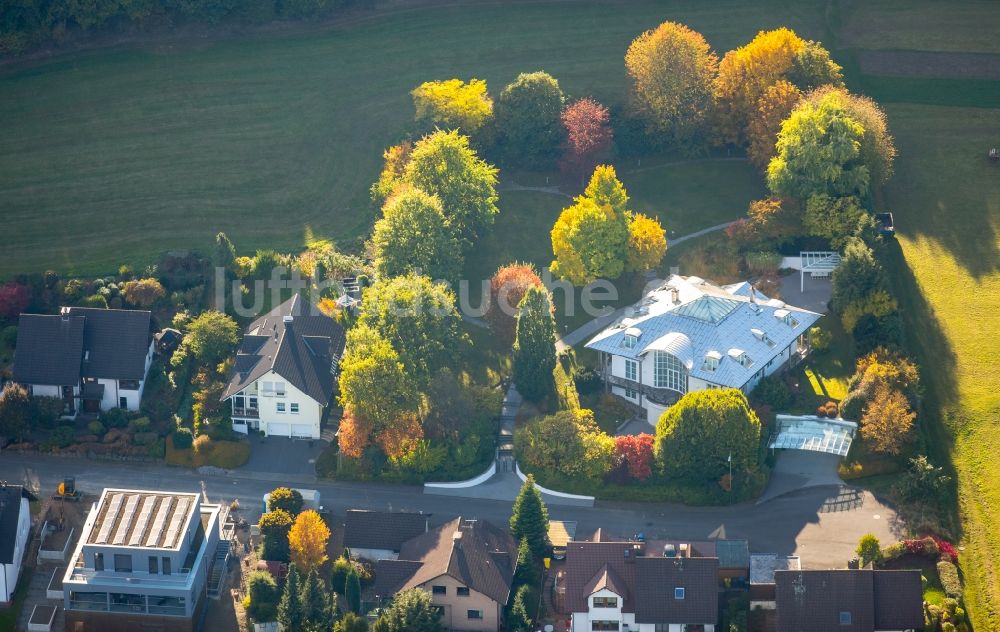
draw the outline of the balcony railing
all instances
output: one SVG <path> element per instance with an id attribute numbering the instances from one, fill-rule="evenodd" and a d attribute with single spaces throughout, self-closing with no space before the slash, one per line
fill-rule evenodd
<path id="1" fill-rule="evenodd" d="M 657 388 L 631 380 L 612 375 L 606 375 L 606 380 L 612 385 L 630 389 L 640 393 L 647 399 L 657 404 L 665 406 L 672 406 L 684 395 L 680 392 L 664 388 Z"/>
<path id="2" fill-rule="evenodd" d="M 241 408 L 234 407 L 232 412 L 232 416 L 238 418 L 259 419 L 259 409 Z"/>

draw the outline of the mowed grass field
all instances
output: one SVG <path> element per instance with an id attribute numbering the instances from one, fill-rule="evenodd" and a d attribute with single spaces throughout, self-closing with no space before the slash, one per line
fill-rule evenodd
<path id="1" fill-rule="evenodd" d="M 402 136 L 413 116 L 409 91 L 422 81 L 457 76 L 486 78 L 494 95 L 521 71 L 550 71 L 571 96 L 592 95 L 608 103 L 622 102 L 628 85 L 622 57 L 634 36 L 670 17 L 701 31 L 722 52 L 749 39 L 760 29 L 786 24 L 809 37 L 824 38 L 823 1 L 772 1 L 749 4 L 736 0 L 663 2 L 640 0 L 632 2 L 468 2 L 397 12 L 308 31 L 85 53 L 34 66 L 0 70 L 0 211 L 6 221 L 5 251 L 0 261 L 0 274 L 51 268 L 69 274 L 109 273 L 125 262 L 143 266 L 167 248 L 207 248 L 217 230 L 227 231 L 241 252 L 268 246 L 288 251 L 303 246 L 307 231 L 349 245 L 366 236 L 373 219 L 366 192 L 380 169 L 382 149 Z"/>
<path id="2" fill-rule="evenodd" d="M 144 265 L 167 248 L 207 248 L 215 231 L 226 230 L 244 253 L 263 246 L 289 251 L 302 246 L 308 232 L 351 247 L 366 236 L 373 220 L 366 189 L 380 168 L 382 148 L 404 134 L 413 113 L 408 91 L 424 80 L 456 76 L 486 78 L 494 95 L 519 72 L 545 69 L 556 76 L 570 96 L 591 95 L 611 105 L 623 102 L 627 84 L 622 58 L 632 37 L 668 18 L 701 30 L 719 53 L 748 41 L 758 30 L 786 24 L 805 37 L 823 40 L 848 69 L 850 85 L 883 101 L 900 151 L 895 177 L 884 192 L 885 205 L 896 214 L 899 237 L 891 262 L 913 347 L 919 352 L 927 394 L 921 424 L 938 461 L 950 457 L 956 470 L 961 508 L 966 599 L 977 630 L 1000 630 L 1000 437 L 1000 229 L 1000 166 L 986 161 L 986 149 L 1000 144 L 1000 108 L 996 81 L 861 76 L 852 58 L 857 51 L 903 50 L 1000 54 L 1000 3 L 990 0 L 904 0 L 714 1 L 686 0 L 477 2 L 462 0 L 433 7 L 395 11 L 293 32 L 100 51 L 0 71 L 0 214 L 6 221 L 0 275 L 51 268 L 70 274 L 106 274 L 122 263 Z M 658 214 L 674 237 L 736 217 L 764 189 L 746 163 L 709 161 L 677 165 L 619 164 L 619 171 L 637 210 Z M 468 260 L 467 277 L 484 278 L 509 258 L 548 263 L 548 230 L 567 198 L 534 192 L 503 192 L 496 229 Z"/>

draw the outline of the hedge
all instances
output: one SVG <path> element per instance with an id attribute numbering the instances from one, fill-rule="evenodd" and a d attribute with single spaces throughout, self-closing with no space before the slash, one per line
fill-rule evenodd
<path id="1" fill-rule="evenodd" d="M 948 597 L 956 599 L 961 599 L 963 590 L 957 566 L 949 561 L 945 560 L 940 560 L 937 564 L 937 568 L 940 584 Z"/>

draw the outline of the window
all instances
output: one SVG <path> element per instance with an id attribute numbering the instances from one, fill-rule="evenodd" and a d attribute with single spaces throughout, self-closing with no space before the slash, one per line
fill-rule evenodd
<path id="1" fill-rule="evenodd" d="M 119 380 L 118 385 L 120 390 L 126 390 L 135 391 L 139 390 L 139 380 Z"/>
<path id="2" fill-rule="evenodd" d="M 637 381 L 637 362 L 633 360 L 625 359 L 625 376 L 627 380 Z"/>
<path id="3" fill-rule="evenodd" d="M 625 391 L 625 397 L 631 399 L 637 399 L 638 395 L 637 391 L 631 388 L 626 387 L 624 393 Z"/>
<path id="4" fill-rule="evenodd" d="M 165 575 L 171 575 L 171 559 L 168 557 L 162 557 L 162 573 Z"/>
<path id="5" fill-rule="evenodd" d="M 115 572 L 121 572 L 132 573 L 132 556 L 127 554 L 114 554 L 114 564 Z"/>
<path id="6" fill-rule="evenodd" d="M 614 632 L 620 629 L 620 621 L 604 620 L 593 620 L 591 623 L 591 631 L 609 631 Z"/>
<path id="7" fill-rule="evenodd" d="M 598 608 L 617 608 L 617 597 L 593 597 L 593 607 Z"/>
<path id="8" fill-rule="evenodd" d="M 234 408 L 239 409 L 244 409 L 246 406 L 246 398 L 242 395 L 236 395 L 233 399 L 233 404 Z"/>
<path id="9" fill-rule="evenodd" d="M 274 390 L 274 383 L 271 381 L 261 381 L 261 389 L 263 396 L 268 397 L 273 396 Z"/>
<path id="10" fill-rule="evenodd" d="M 123 409 L 127 409 L 128 407 L 128 401 L 127 397 L 123 396 L 119 397 L 119 408 Z"/>
<path id="11" fill-rule="evenodd" d="M 446 586 L 434 585 L 432 588 L 432 594 L 437 595 L 443 595 L 447 594 L 447 590 Z"/>
<path id="12" fill-rule="evenodd" d="M 299 412 L 299 404 L 297 403 L 290 403 L 290 412 L 293 414 L 298 414 Z"/>
<path id="13" fill-rule="evenodd" d="M 681 363 L 675 356 L 661 351 L 656 351 L 654 358 L 654 386 L 657 388 L 665 388 L 682 393 L 686 393 L 686 371 Z"/>
<path id="14" fill-rule="evenodd" d="M 275 382 L 274 384 L 275 388 L 275 392 L 276 396 L 281 397 L 285 396 L 285 382 Z"/>
<path id="15" fill-rule="evenodd" d="M 674 598 L 677 600 L 685 600 L 685 587 L 675 587 L 674 592 Z"/>
<path id="16" fill-rule="evenodd" d="M 249 409 L 253 411 L 258 411 L 258 398 L 254 396 L 250 396 L 248 399 Z"/>
<path id="17" fill-rule="evenodd" d="M 626 348 L 631 349 L 635 347 L 637 343 L 637 337 L 634 335 L 626 333 L 623 338 L 622 346 Z"/>
<path id="18" fill-rule="evenodd" d="M 483 619 L 483 610 L 471 610 L 471 609 L 467 611 L 467 615 L 468 619 L 479 620 Z"/>
<path id="19" fill-rule="evenodd" d="M 105 568 L 104 561 L 104 557 L 103 553 L 97 552 L 99 553 L 95 553 L 94 560 L 94 567 L 95 571 L 103 571 Z"/>
<path id="20" fill-rule="evenodd" d="M 839 619 L 840 625 L 845 626 L 852 625 L 852 616 L 851 612 L 847 611 L 841 611 L 839 614 Z"/>
<path id="21" fill-rule="evenodd" d="M 276 404 L 276 409 L 278 413 L 284 413 L 286 412 L 286 408 L 285 403 L 281 402 L 280 402 Z"/>
<path id="22" fill-rule="evenodd" d="M 158 562 L 159 558 L 155 556 L 150 556 L 148 561 L 149 565 L 149 574 L 158 574 Z"/>
<path id="23" fill-rule="evenodd" d="M 670 632 L 670 624 L 658 623 L 654 625 L 654 632 Z"/>
<path id="24" fill-rule="evenodd" d="M 711 355 L 704 358 L 702 369 L 708 371 L 713 371 L 717 370 L 719 366 L 719 362 L 720 358 Z"/>
<path id="25" fill-rule="evenodd" d="M 456 591 L 458 596 L 469 596 L 470 594 L 470 589 L 467 587 L 458 587 Z"/>

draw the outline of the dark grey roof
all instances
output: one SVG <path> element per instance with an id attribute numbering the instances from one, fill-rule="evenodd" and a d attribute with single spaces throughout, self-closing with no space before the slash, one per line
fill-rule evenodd
<path id="1" fill-rule="evenodd" d="M 151 312 L 142 310 L 122 310 L 72 307 L 68 309 L 72 316 L 83 316 L 86 320 L 84 328 L 84 358 L 81 372 L 84 377 L 115 379 L 143 379 L 145 375 L 145 362 L 149 349 L 151 337 L 150 330 Z"/>
<path id="2" fill-rule="evenodd" d="M 847 570 L 775 571 L 777 632 L 821 632 L 827 630 L 838 630 L 842 632 L 873 632 L 877 630 L 923 629 L 921 584 L 919 571 L 890 571 L 861 569 Z"/>
<path id="3" fill-rule="evenodd" d="M 20 383 L 63 386 L 75 385 L 80 382 L 85 320 L 82 316 L 64 317 L 56 315 L 20 314 L 13 371 L 14 380 Z"/>
<path id="4" fill-rule="evenodd" d="M 380 560 L 376 565 L 374 593 L 386 598 L 400 591 L 422 585 L 442 575 L 448 575 L 471 589 L 484 595 L 501 605 L 507 604 L 516 563 L 517 547 L 509 534 L 486 521 L 456 519 L 406 542 L 400 552 L 400 560 Z"/>
<path id="5" fill-rule="evenodd" d="M 333 319 L 323 314 L 296 294 L 291 298 L 256 320 L 249 326 L 238 351 L 233 374 L 222 396 L 223 400 L 228 399 L 273 370 L 277 374 L 322 405 L 328 404 L 333 394 L 334 378 L 330 367 L 341 357 L 345 344 L 344 329 Z M 292 316 L 292 323 L 284 322 L 286 316 Z"/>
<path id="6" fill-rule="evenodd" d="M 922 607 L 923 593 L 921 575 L 918 570 L 905 570 L 899 571 L 879 570 L 874 572 L 875 620 L 877 630 L 894 630 L 921 629 L 923 625 L 923 611 Z"/>
<path id="7" fill-rule="evenodd" d="M 386 512 L 362 510 L 347 510 L 345 522 L 344 545 L 350 549 L 356 548 L 400 551 L 405 542 L 426 532 L 428 515 L 423 514 L 399 512 Z"/>
<path id="8" fill-rule="evenodd" d="M 8 485 L 0 487 L 0 564 L 12 564 L 16 542 L 17 529 L 20 515 L 21 499 L 26 496 L 24 490 L 21 486 Z"/>
<path id="9" fill-rule="evenodd" d="M 718 580 L 719 562 L 717 558 L 640 557 L 635 560 L 637 582 L 635 588 L 635 617 L 637 623 L 715 624 L 718 617 Z M 677 598 L 676 589 L 683 589 L 683 598 Z"/>

